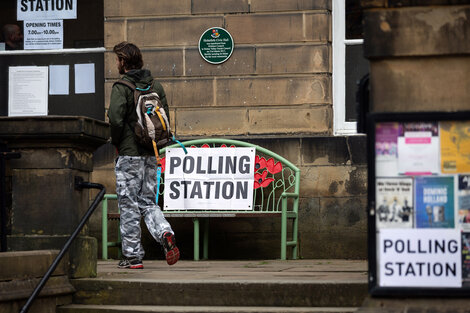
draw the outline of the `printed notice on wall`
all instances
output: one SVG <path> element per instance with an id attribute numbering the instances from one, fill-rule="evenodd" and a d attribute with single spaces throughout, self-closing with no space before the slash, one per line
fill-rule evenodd
<path id="1" fill-rule="evenodd" d="M 75 80 L 75 94 L 95 93 L 95 68 L 94 63 L 90 63 L 86 64 L 74 64 Z"/>
<path id="2" fill-rule="evenodd" d="M 376 176 L 394 176 L 398 175 L 398 149 L 397 145 L 400 125 L 396 122 L 392 122 L 386 123 L 377 123 L 376 128 L 376 140 L 375 144 L 376 162 Z"/>
<path id="3" fill-rule="evenodd" d="M 466 121 L 444 121 L 440 123 L 441 167 L 442 173 L 459 173 L 470 172 L 470 122 Z"/>
<path id="4" fill-rule="evenodd" d="M 49 65 L 49 95 L 69 95 L 69 65 Z"/>
<path id="5" fill-rule="evenodd" d="M 377 178 L 376 187 L 376 204 L 377 228 L 413 228 L 413 179 L 409 177 L 402 177 L 400 178 Z"/>
<path id="6" fill-rule="evenodd" d="M 8 112 L 8 116 L 45 116 L 48 112 L 48 67 L 43 67 L 27 66 L 25 67 L 9 67 L 9 81 Z"/>
<path id="7" fill-rule="evenodd" d="M 454 177 L 448 177 L 424 176 L 424 177 L 415 177 L 415 193 L 416 223 L 417 228 L 454 228 L 455 224 L 454 211 L 455 211 L 454 200 Z"/>
<path id="8" fill-rule="evenodd" d="M 439 128 L 437 122 L 423 122 L 421 123 L 403 123 L 398 137 L 398 172 L 407 175 L 425 175 L 434 174 L 439 172 Z"/>
<path id="9" fill-rule="evenodd" d="M 186 209 L 213 210 L 252 210 L 253 198 L 255 148 L 191 148 L 186 155 L 183 149 L 176 148 L 174 149 L 167 149 L 166 154 L 165 177 L 164 210 L 182 210 Z"/>
<path id="10" fill-rule="evenodd" d="M 63 20 L 47 20 L 45 21 L 24 21 L 24 50 L 43 49 L 63 49 Z"/>
<path id="11" fill-rule="evenodd" d="M 391 229 L 384 229 L 379 232 L 378 238 L 379 278 L 379 285 L 389 287 L 462 287 L 462 266 L 461 243 L 461 234 L 459 230 L 453 229 L 403 229 L 399 231 Z"/>
<path id="12" fill-rule="evenodd" d="M 34 20 L 40 20 L 63 19 L 77 19 L 77 0 L 17 0 L 17 21 Z"/>

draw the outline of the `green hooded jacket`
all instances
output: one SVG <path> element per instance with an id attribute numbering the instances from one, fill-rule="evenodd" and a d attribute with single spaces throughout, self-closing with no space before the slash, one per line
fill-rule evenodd
<path id="1" fill-rule="evenodd" d="M 129 87 L 121 84 L 114 84 L 112 88 L 109 111 L 107 113 L 111 127 L 111 142 L 118 150 L 119 155 L 126 156 L 134 156 L 153 155 L 153 151 L 149 151 L 137 143 L 134 136 L 134 128 L 137 121 L 133 92 Z M 169 111 L 166 96 L 162 85 L 156 81 L 154 81 L 150 71 L 145 69 L 136 69 L 128 71 L 122 78 L 132 83 L 139 88 L 146 88 L 153 83 L 153 90 L 157 92 L 160 97 L 164 109 L 169 119 Z"/>

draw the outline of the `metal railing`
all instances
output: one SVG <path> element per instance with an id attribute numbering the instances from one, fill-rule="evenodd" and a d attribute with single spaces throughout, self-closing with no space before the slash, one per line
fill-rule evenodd
<path id="1" fill-rule="evenodd" d="M 81 220 L 79 224 L 75 230 L 71 235 L 49 268 L 45 275 L 38 284 L 25 304 L 19 313 L 26 313 L 29 309 L 35 299 L 43 288 L 65 254 L 69 248 L 73 241 L 78 235 L 96 208 L 103 198 L 104 194 L 106 193 L 106 189 L 103 185 L 96 183 L 84 182 L 81 177 L 75 177 L 75 188 L 79 190 L 86 188 L 100 189 L 100 191 L 93 202 L 90 207 Z"/>

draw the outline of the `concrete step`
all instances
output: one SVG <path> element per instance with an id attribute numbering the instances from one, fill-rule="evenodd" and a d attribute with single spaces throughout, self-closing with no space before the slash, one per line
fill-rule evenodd
<path id="1" fill-rule="evenodd" d="M 77 291 L 73 298 L 75 304 L 131 305 L 183 305 L 206 306 L 281 306 L 285 307 L 294 306 L 332 306 L 339 307 L 360 306 L 367 292 L 366 284 L 346 282 L 283 282 L 261 281 L 228 281 L 224 282 L 212 281 L 181 281 L 164 282 L 150 279 L 146 280 L 103 280 L 82 279 L 71 282 Z"/>
<path id="2" fill-rule="evenodd" d="M 71 281 L 76 290 L 73 303 L 92 305 L 138 305 L 161 306 L 258 307 L 325 307 L 344 308 L 359 307 L 367 294 L 367 278 L 366 261 L 330 260 L 325 261 L 313 260 L 297 260 L 289 261 L 268 261 L 181 261 L 170 267 L 163 261 L 144 262 L 145 270 L 127 270 L 117 269 L 115 261 L 98 263 L 99 277 L 92 279 L 76 279 Z"/>
<path id="3" fill-rule="evenodd" d="M 0 253 L 0 313 L 15 313 L 19 312 L 38 284 L 58 254 L 58 250 L 38 250 L 32 251 L 4 252 Z M 62 260 L 30 308 L 30 312 L 54 312 L 57 304 L 67 304 L 72 302 L 72 294 L 75 290 L 69 281 L 67 274 L 67 260 Z"/>
<path id="4" fill-rule="evenodd" d="M 75 304 L 59 307 L 57 309 L 57 313 L 89 313 L 93 312 L 100 313 L 122 313 L 145 312 L 176 313 L 349 313 L 354 312 L 358 309 L 351 307 L 337 308 L 315 307 L 262 307 L 234 306 L 230 307 L 226 306 L 144 306 L 140 305 L 136 306 L 120 305 L 80 305 Z"/>

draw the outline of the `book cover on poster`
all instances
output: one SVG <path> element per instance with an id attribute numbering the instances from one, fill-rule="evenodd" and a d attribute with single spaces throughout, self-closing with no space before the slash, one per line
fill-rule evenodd
<path id="1" fill-rule="evenodd" d="M 395 122 L 385 122 L 376 124 L 375 141 L 376 172 L 376 176 L 398 176 L 398 164 L 397 143 L 399 131 L 399 123 Z"/>
<path id="2" fill-rule="evenodd" d="M 413 202 L 413 179 L 409 177 L 405 177 L 401 178 L 376 178 L 376 226 L 378 229 L 385 228 L 412 228 L 413 226 L 414 215 Z"/>
<path id="3" fill-rule="evenodd" d="M 442 173 L 461 173 L 470 172 L 470 121 L 442 121 L 440 124 L 440 135 L 441 157 L 441 169 Z"/>
<path id="4" fill-rule="evenodd" d="M 419 176 L 415 178 L 415 195 L 416 217 L 416 224 L 418 228 L 453 228 L 455 224 L 454 215 L 454 177 L 437 177 Z"/>
<path id="5" fill-rule="evenodd" d="M 439 171 L 439 128 L 437 122 L 418 122 L 414 123 L 403 123 L 399 129 L 398 144 L 398 170 L 400 174 L 411 175 L 424 175 L 437 174 Z"/>
<path id="6" fill-rule="evenodd" d="M 462 245 L 461 249 L 462 253 L 462 277 L 464 284 L 470 285 L 470 233 L 466 232 L 462 232 Z"/>
<path id="7" fill-rule="evenodd" d="M 462 175 L 458 175 L 458 188 L 457 192 L 458 206 L 458 218 L 459 224 L 461 228 L 470 231 L 470 174 L 466 174 Z"/>

